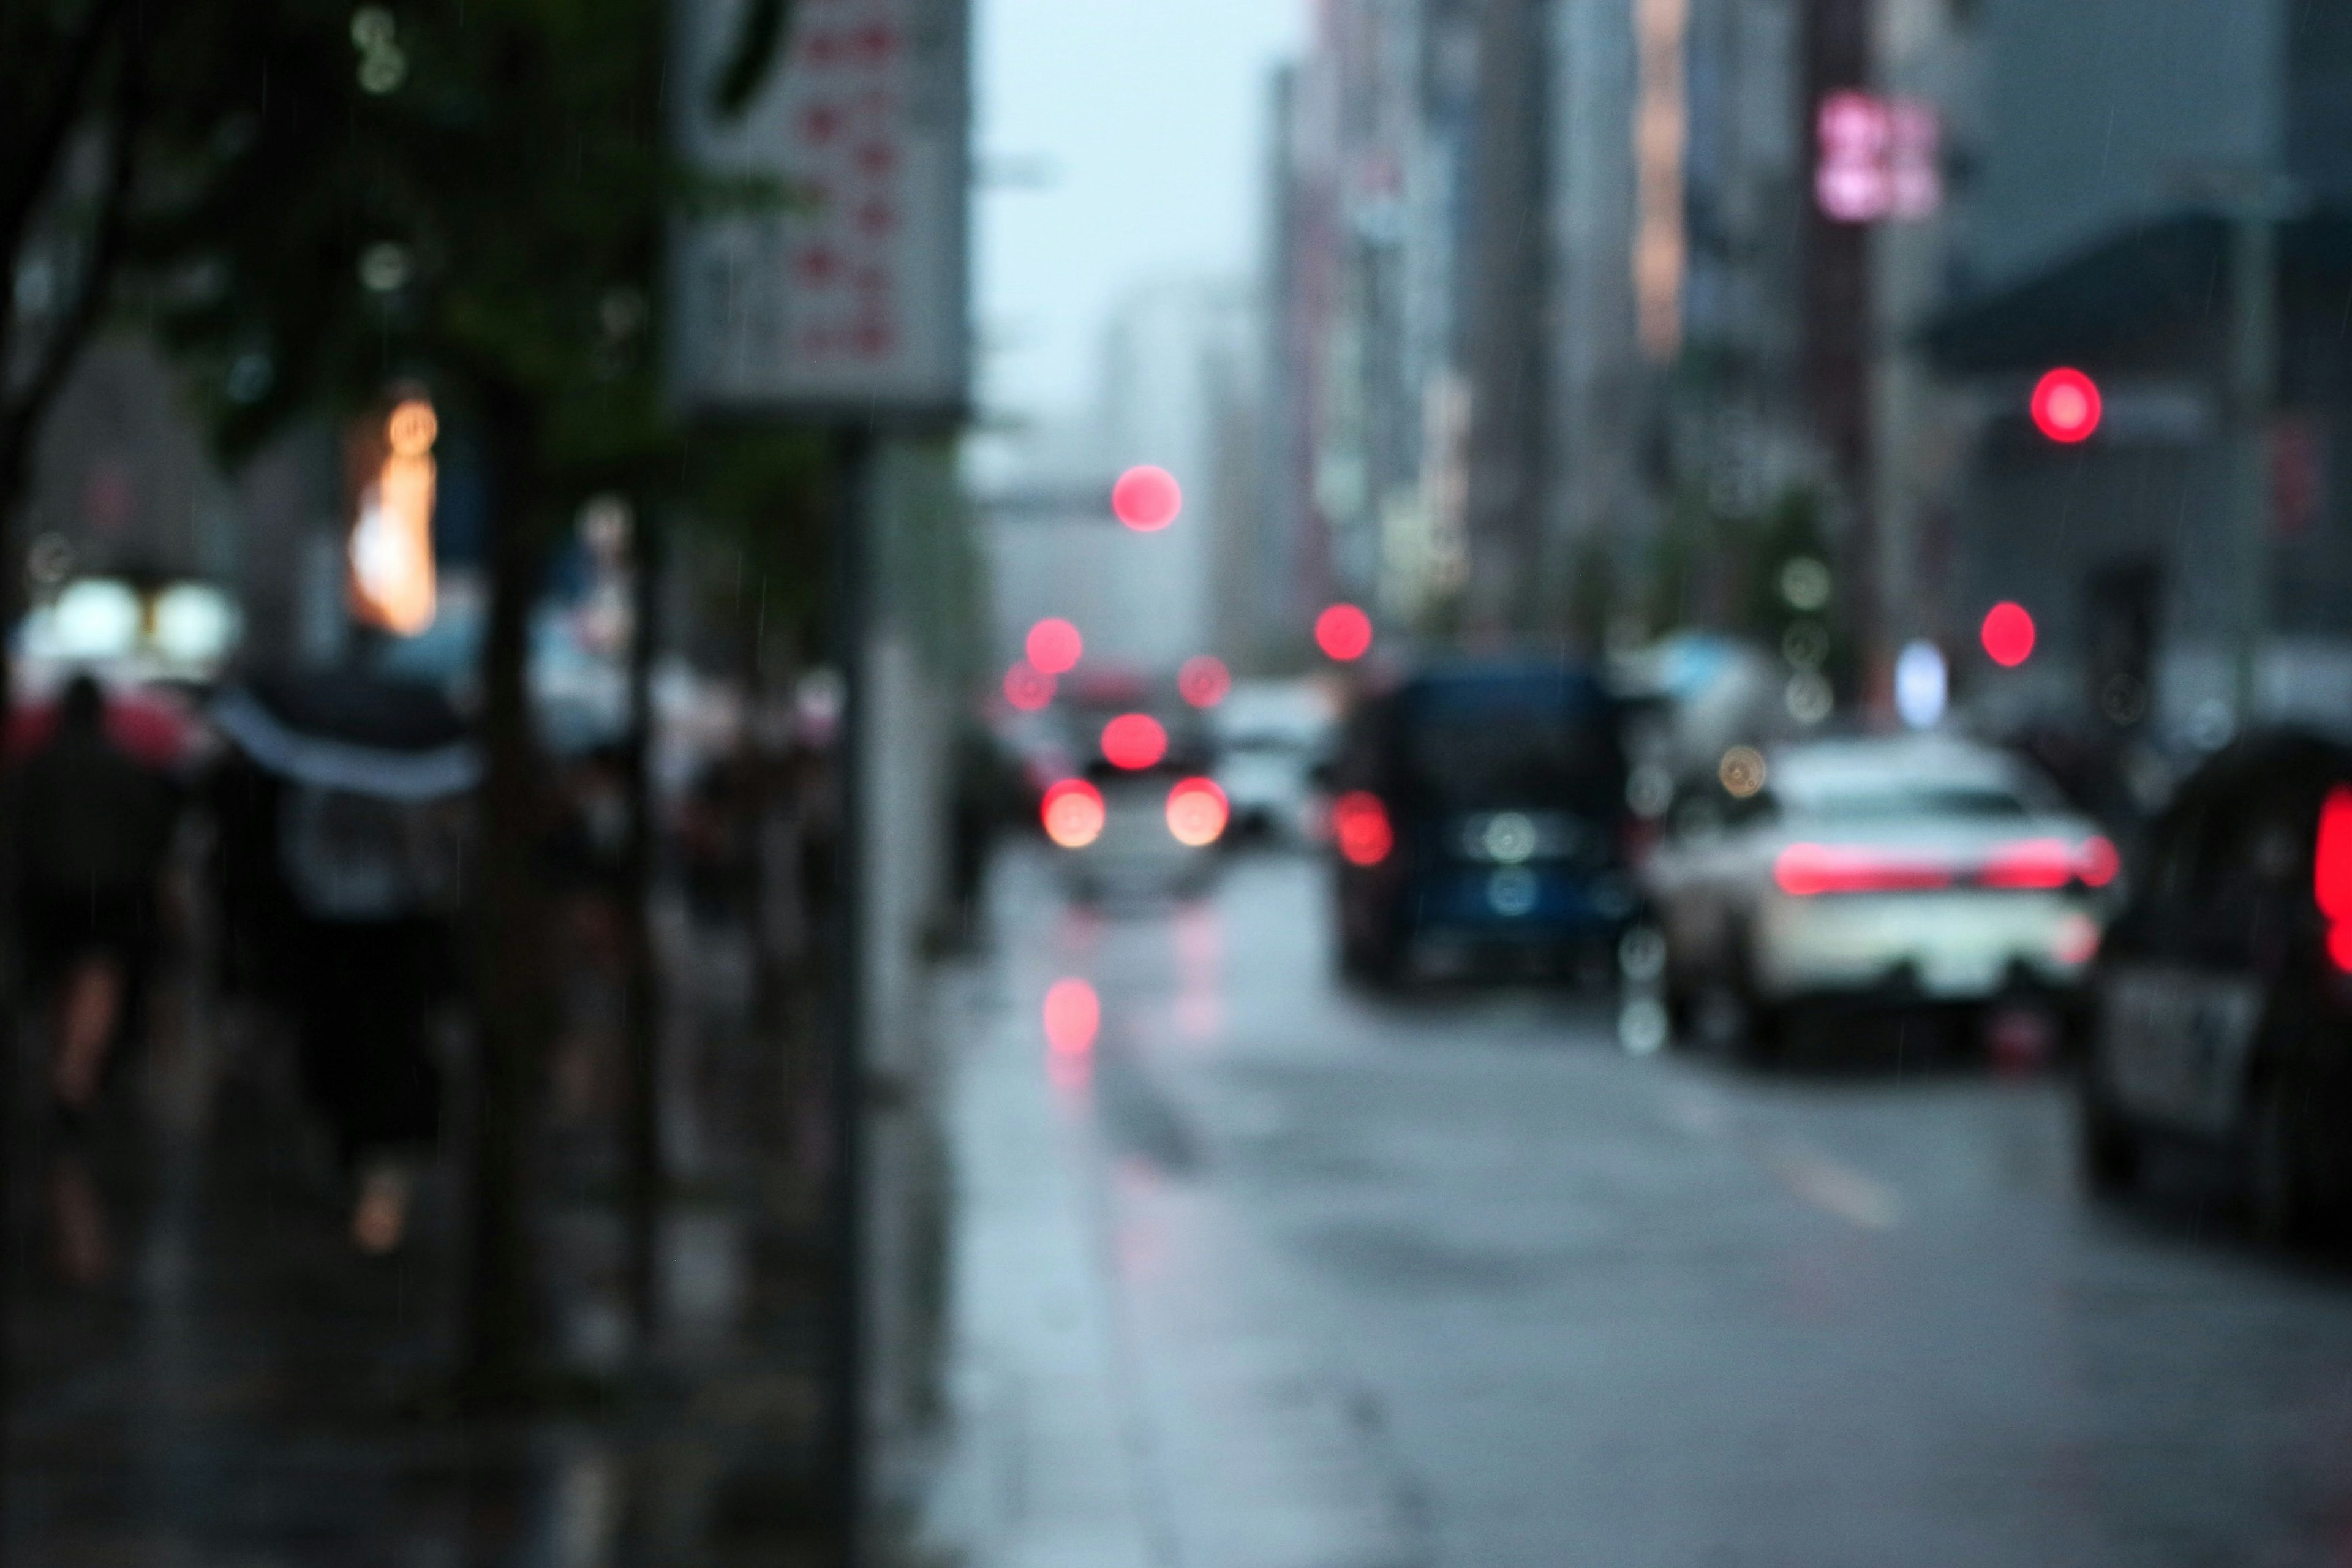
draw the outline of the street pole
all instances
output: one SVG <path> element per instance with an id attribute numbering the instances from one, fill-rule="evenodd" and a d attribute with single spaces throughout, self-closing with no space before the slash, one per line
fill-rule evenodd
<path id="1" fill-rule="evenodd" d="M 826 1079 L 833 1164 L 828 1196 L 833 1287 L 827 1302 L 826 1463 L 840 1527 L 840 1564 L 854 1568 L 863 1560 L 867 1491 L 866 1388 L 866 1047 L 868 881 L 873 838 L 868 759 L 874 736 L 874 697 L 868 656 L 875 552 L 873 500 L 876 436 L 871 426 L 855 423 L 839 429 L 835 440 L 832 639 L 845 694 L 835 742 L 837 820 L 832 942 L 830 1058 Z"/>
<path id="2" fill-rule="evenodd" d="M 2235 214 L 2231 235 L 2231 334 L 2227 400 L 2231 424 L 2231 521 L 2234 526 L 2233 700 L 2237 726 L 2242 731 L 2254 723 L 2259 690 L 2259 658 L 2268 619 L 2271 515 L 2269 426 L 2277 373 L 2277 221 L 2271 203 L 2253 201 Z"/>

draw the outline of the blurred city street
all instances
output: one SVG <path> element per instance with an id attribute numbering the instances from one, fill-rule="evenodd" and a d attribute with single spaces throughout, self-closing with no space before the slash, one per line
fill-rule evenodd
<path id="1" fill-rule="evenodd" d="M 1693 1054 L 1627 1055 L 1602 1005 L 1540 989 L 1365 997 L 1333 980 L 1321 868 L 1288 855 L 1242 856 L 1209 899 L 1113 915 L 1061 908 L 1038 857 L 1003 864 L 992 911 L 1002 954 L 966 981 L 974 1021 L 951 1115 L 961 1178 L 957 1394 L 969 1447 L 938 1521 L 989 1565 L 1825 1564 L 2109 1564 L 2336 1562 L 2352 1526 L 2352 1305 L 2336 1271 L 2257 1253 L 2196 1169 L 2170 1173 L 2164 1203 L 2116 1210 L 2079 1196 L 2068 1092 L 2061 1078 L 1875 1059 L 1758 1072 Z M 1039 1009 L 1050 984 L 1075 975 L 1098 988 L 1100 1033 L 1085 1053 L 1048 1048 Z"/>
<path id="2" fill-rule="evenodd" d="M 46 0 L 0 17 L 0 1568 L 2352 1568 L 2352 4 L 2284 0 Z"/>

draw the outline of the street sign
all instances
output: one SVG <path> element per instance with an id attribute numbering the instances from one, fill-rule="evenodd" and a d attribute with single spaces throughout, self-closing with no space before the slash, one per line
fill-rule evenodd
<path id="1" fill-rule="evenodd" d="M 679 220 L 673 240 L 672 388 L 680 406 L 692 413 L 777 416 L 900 426 L 953 423 L 968 403 L 967 203 L 969 182 L 968 0 L 798 0 L 783 58 L 754 100 L 731 120 L 716 110 L 713 87 L 735 46 L 749 0 L 688 0 L 677 7 L 674 88 L 679 148 L 704 173 L 769 182 L 776 195 L 742 208 Z"/>

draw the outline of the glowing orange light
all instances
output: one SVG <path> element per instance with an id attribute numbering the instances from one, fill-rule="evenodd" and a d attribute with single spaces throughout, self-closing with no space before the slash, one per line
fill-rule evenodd
<path id="1" fill-rule="evenodd" d="M 1003 691 L 1007 701 L 1016 710 L 1026 712 L 1038 711 L 1051 704 L 1057 689 L 1055 678 L 1036 668 L 1029 660 L 1018 660 L 1008 669 L 1003 683 Z"/>
<path id="2" fill-rule="evenodd" d="M 2030 412 L 2035 425 L 2047 438 L 2071 445 L 2087 439 L 2097 428 L 2102 419 L 2103 401 L 2095 382 L 2079 370 L 2063 367 L 2047 372 L 2037 383 L 2031 396 Z"/>
<path id="3" fill-rule="evenodd" d="M 437 468 L 430 453 L 437 434 L 437 418 L 429 402 L 414 396 L 401 401 L 386 417 L 383 436 L 386 451 L 372 480 L 360 492 L 357 520 L 348 542 L 349 592 L 354 612 L 363 623 L 403 636 L 415 636 L 431 626 L 437 609 L 432 533 Z"/>
<path id="4" fill-rule="evenodd" d="M 1095 842 L 1103 831 L 1107 815 L 1103 798 L 1096 787 L 1081 778 L 1059 781 L 1045 791 L 1040 814 L 1048 837 L 1060 847 L 1080 850 Z"/>
<path id="5" fill-rule="evenodd" d="M 1359 658 L 1370 650 L 1373 641 L 1373 628 L 1369 616 L 1355 605 L 1341 603 L 1327 607 L 1317 618 L 1314 635 L 1318 647 L 1328 657 L 1342 663 Z"/>
<path id="6" fill-rule="evenodd" d="M 1146 464 L 1128 469 L 1115 483 L 1112 494 L 1112 510 L 1118 521 L 1138 531 L 1155 531 L 1175 521 L 1182 507 L 1181 486 L 1166 469 Z"/>
<path id="7" fill-rule="evenodd" d="M 1053 677 L 1066 673 L 1076 666 L 1083 655 L 1084 644 L 1078 629 L 1066 619 L 1049 617 L 1036 622 L 1028 632 L 1024 645 L 1029 663 L 1041 672 Z"/>
<path id="8" fill-rule="evenodd" d="M 1136 771 L 1151 768 L 1165 756 L 1168 746 L 1166 731 L 1157 721 L 1146 714 L 1129 713 L 1110 720 L 1100 735 L 1103 758 L 1122 770 Z"/>
<path id="9" fill-rule="evenodd" d="M 1066 978 L 1057 981 L 1047 990 L 1043 1011 L 1044 1028 L 1049 1047 L 1058 1056 L 1081 1056 L 1092 1050 L 1100 1025 L 1100 1003 L 1096 990 L 1084 979 Z"/>
<path id="10" fill-rule="evenodd" d="M 1213 656 L 1202 655 L 1187 660 L 1181 668 L 1178 679 L 1179 692 L 1186 701 L 1195 708 L 1208 709 L 1222 701 L 1231 689 L 1232 677 L 1223 662 Z"/>
<path id="11" fill-rule="evenodd" d="M 1360 868 L 1369 868 L 1384 862 L 1393 847 L 1394 834 L 1384 805 L 1377 795 L 1366 791 L 1354 791 L 1341 795 L 1331 807 L 1330 826 L 1342 858 Z"/>
<path id="12" fill-rule="evenodd" d="M 2032 615 L 2017 603 L 2005 601 L 1992 606 L 1984 616 L 1980 628 L 1980 640 L 1986 653 L 1998 665 L 2010 668 L 2022 664 L 2032 654 L 2038 633 Z"/>
<path id="13" fill-rule="evenodd" d="M 2338 784 L 2330 790 L 2323 804 L 2315 851 L 2314 896 L 2319 910 L 2332 921 L 2327 942 L 2329 956 L 2339 969 L 2352 973 L 2352 785 Z"/>
<path id="14" fill-rule="evenodd" d="M 1224 792 L 1213 781 L 1203 776 L 1182 780 L 1171 789 L 1166 807 L 1166 818 L 1171 833 L 1181 843 L 1191 847 L 1204 847 L 1217 841 L 1226 827 L 1229 817 L 1229 805 Z"/>

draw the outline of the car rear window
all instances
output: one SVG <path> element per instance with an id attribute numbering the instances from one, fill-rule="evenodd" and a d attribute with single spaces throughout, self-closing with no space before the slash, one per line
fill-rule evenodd
<path id="1" fill-rule="evenodd" d="M 1475 707 L 1424 709 L 1406 731 L 1404 752 L 1412 783 L 1433 805 L 1448 812 L 1549 805 L 1599 814 L 1612 809 L 1622 794 L 1622 759 L 1605 715 L 1561 710 L 1557 705 L 1482 703 Z"/>
<path id="2" fill-rule="evenodd" d="M 1802 793 L 1788 802 L 1791 808 L 1804 816 L 1836 821 L 1870 822 L 1949 820 L 2002 821 L 2024 818 L 2033 815 L 2030 805 L 2017 793 L 1993 785 L 1889 784 L 1823 788 Z"/>

